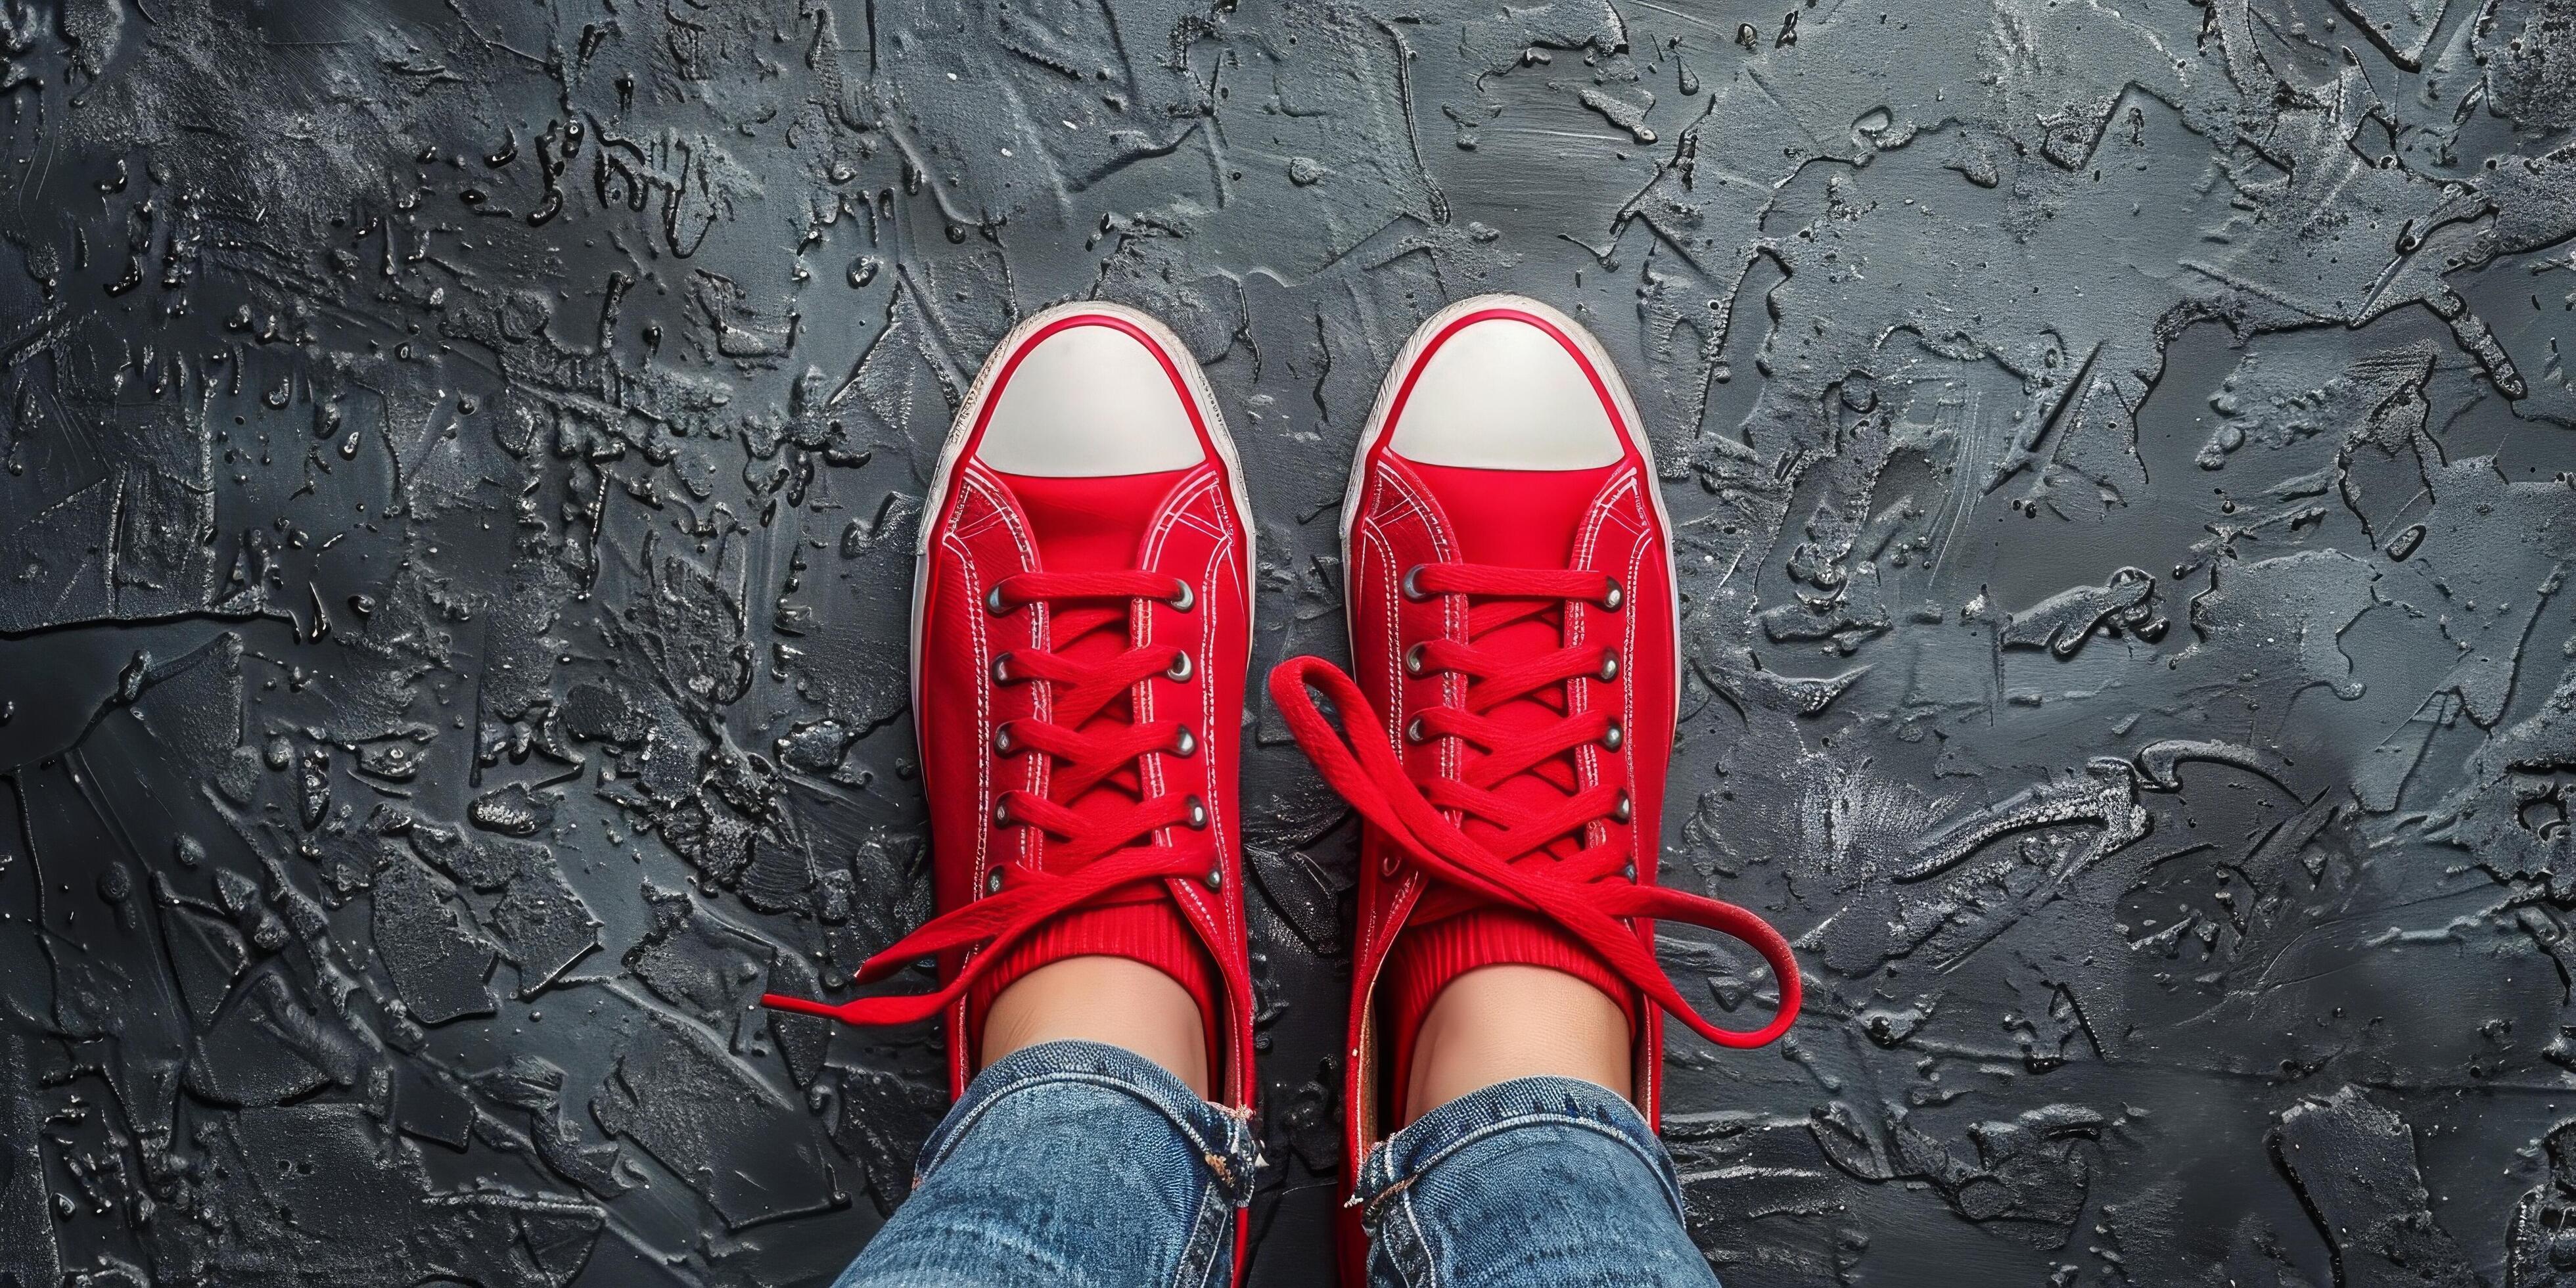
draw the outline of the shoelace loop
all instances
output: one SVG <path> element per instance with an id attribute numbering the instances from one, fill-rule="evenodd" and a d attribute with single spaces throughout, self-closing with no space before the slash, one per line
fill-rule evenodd
<path id="1" fill-rule="evenodd" d="M 1465 760 L 1455 776 L 1416 777 L 1391 746 L 1375 708 L 1350 676 L 1318 657 L 1290 658 L 1271 671 L 1269 687 L 1296 740 L 1325 779 L 1379 834 L 1435 882 L 1474 899 L 1525 909 L 1553 921 L 1643 995 L 1711 1042 L 1736 1049 L 1764 1046 L 1789 1030 L 1801 1006 L 1801 980 L 1787 940 L 1758 916 L 1732 904 L 1661 886 L 1638 884 L 1628 843 L 1604 838 L 1565 854 L 1549 845 L 1606 819 L 1626 823 L 1634 806 L 1625 785 L 1606 781 L 1583 787 L 1566 754 L 1590 741 L 1614 751 L 1626 735 L 1607 709 L 1571 713 L 1536 730 L 1489 717 L 1494 708 L 1579 677 L 1617 678 L 1617 652 L 1603 644 L 1575 645 L 1525 658 L 1492 656 L 1471 642 L 1508 625 L 1582 601 L 1615 609 L 1625 593 L 1607 574 L 1434 563 L 1408 569 L 1400 590 L 1412 600 L 1447 594 L 1469 596 L 1468 641 L 1426 640 L 1406 652 L 1405 669 L 1415 676 L 1456 672 L 1470 680 L 1464 704 L 1427 708 L 1406 724 L 1407 740 L 1460 737 L 1481 754 Z M 1712 1023 L 1678 992 L 1651 949 L 1621 921 L 1638 918 L 1682 922 L 1727 934 L 1757 950 L 1775 975 L 1781 1001 L 1772 1020 L 1755 1030 L 1728 1029 Z M 1564 795 L 1561 806 L 1537 810 L 1492 790 L 1524 773 L 1539 775 Z M 1500 830 L 1488 838 L 1469 837 L 1443 810 L 1479 819 Z M 1318 690 L 1341 712 L 1339 731 L 1314 702 Z"/>
<path id="2" fill-rule="evenodd" d="M 1050 717 L 1007 720 L 996 727 L 992 749 L 1001 756 L 1045 755 L 1055 762 L 1046 796 L 1013 788 L 997 795 L 990 824 L 998 828 L 1034 828 L 1049 838 L 1049 867 L 994 867 L 981 897 L 943 914 L 870 958 L 855 976 L 859 985 L 885 978 L 915 961 L 966 948 L 980 948 L 949 982 L 935 992 L 863 998 L 837 1004 L 769 993 L 761 1001 L 771 1007 L 864 1025 L 903 1024 L 942 1013 L 1015 944 L 1059 915 L 1134 886 L 1180 877 L 1222 885 L 1206 802 L 1179 791 L 1143 798 L 1141 758 L 1154 754 L 1195 756 L 1199 736 L 1185 724 L 1169 720 L 1092 722 L 1140 681 L 1157 676 L 1185 683 L 1196 671 L 1186 650 L 1170 645 L 1133 646 L 1110 657 L 1080 660 L 1063 655 L 1063 647 L 1095 631 L 1118 628 L 1149 602 L 1189 612 L 1196 598 L 1188 584 L 1166 575 L 1140 572 L 1021 573 L 998 578 L 983 595 L 984 611 L 999 616 L 1045 604 L 1055 649 L 1010 649 L 997 655 L 991 673 L 995 684 L 1047 683 Z"/>

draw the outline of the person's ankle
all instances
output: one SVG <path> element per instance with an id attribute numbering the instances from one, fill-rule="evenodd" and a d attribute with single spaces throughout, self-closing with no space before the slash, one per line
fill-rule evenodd
<path id="1" fill-rule="evenodd" d="M 985 1010 L 980 1045 L 982 1066 L 989 1066 L 1016 1051 L 1050 1041 L 1083 1040 L 1121 1047 L 1163 1067 L 1203 1097 L 1209 1095 L 1210 1083 L 1203 1016 L 1187 990 L 1161 970 L 1127 958 L 1079 955 L 1040 966 L 1006 986 Z"/>
<path id="2" fill-rule="evenodd" d="M 1450 1101 L 1492 1085 L 1522 1077 L 1557 1076 L 1589 1081 L 1629 1098 L 1633 1081 L 1632 1036 L 1620 1005 L 1593 985 L 1564 972 L 1529 965 L 1497 964 L 1463 973 L 1439 993 L 1416 1034 L 1401 1119 L 1406 1124 Z"/>

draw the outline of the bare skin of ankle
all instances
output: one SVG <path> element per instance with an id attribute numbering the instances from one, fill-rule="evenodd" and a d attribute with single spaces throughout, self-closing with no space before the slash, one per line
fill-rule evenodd
<path id="1" fill-rule="evenodd" d="M 1202 1016 L 1187 991 L 1168 975 L 1133 959 L 1103 956 L 1078 956 L 1041 966 L 1009 984 L 987 1008 L 981 1046 L 985 1066 L 1023 1048 L 1048 1041 L 1084 1040 L 1122 1047 L 1164 1067 L 1204 1098 L 1210 1084 Z"/>
<path id="2" fill-rule="evenodd" d="M 1403 1118 L 1406 1124 L 1451 1100 L 1496 1083 L 1529 1076 L 1562 1076 L 1592 1082 L 1630 1098 L 1632 1081 L 1631 1037 L 1624 1015 L 1613 998 L 1571 975 L 1541 967 L 1503 963 L 1466 972 L 1443 989 L 1421 1026 L 1413 1050 Z"/>

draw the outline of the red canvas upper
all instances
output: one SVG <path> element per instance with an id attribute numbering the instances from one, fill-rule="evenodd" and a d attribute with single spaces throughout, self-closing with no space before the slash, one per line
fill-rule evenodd
<path id="1" fill-rule="evenodd" d="M 1495 854 L 1572 881 L 1625 867 L 1627 837 L 1609 833 L 1587 849 L 1585 830 L 1555 825 L 1571 804 L 1590 824 L 1610 808 L 1575 805 L 1587 786 L 1573 748 L 1604 743 L 1619 716 L 1603 707 L 1569 709 L 1567 680 L 1596 676 L 1614 645 L 1566 648 L 1569 603 L 1533 572 L 1564 567 L 1578 528 L 1618 467 L 1553 471 L 1508 471 L 1402 463 L 1440 505 L 1456 544 L 1457 563 L 1427 565 L 1417 584 L 1433 591 L 1480 576 L 1485 587 L 1538 593 L 1475 597 L 1463 639 L 1426 643 L 1422 667 L 1466 679 L 1465 709 L 1425 706 L 1399 731 L 1409 742 L 1465 732 L 1454 773 L 1439 765 L 1440 750 L 1414 742 L 1427 796 L 1458 803 L 1460 831 Z M 1637 1013 L 1633 993 L 1603 960 L 1544 919 L 1444 885 L 1429 888 L 1389 952 L 1383 984 L 1390 1089 L 1408 1088 L 1412 1040 L 1440 991 L 1457 976 L 1480 966 L 1509 963 L 1557 968 L 1591 983 L 1619 1004 L 1633 1028 Z M 1569 587 L 1595 604 L 1608 592 L 1606 576 Z"/>
<path id="2" fill-rule="evenodd" d="M 998 724 L 996 734 L 1053 760 L 1044 796 L 1002 794 L 996 806 L 1050 825 L 1031 827 L 1040 843 L 1057 847 L 1052 863 L 1066 871 L 1083 861 L 1065 846 L 1124 844 L 1141 824 L 1189 822 L 1189 791 L 1148 792 L 1141 779 L 1146 752 L 1166 755 L 1199 736 L 1186 719 L 1139 719 L 1137 682 L 1166 674 L 1172 663 L 1132 645 L 1128 597 L 1075 595 L 1050 599 L 1052 650 L 1018 650 L 1006 665 L 1027 677 L 1057 676 L 1048 713 Z M 1176 903 L 1154 884 L 1142 883 L 1108 893 L 1045 921 L 989 965 L 968 992 L 969 1029 L 1005 987 L 1038 966 L 1085 953 L 1122 956 L 1154 966 L 1184 985 L 1202 1009 L 1212 1069 L 1220 1066 L 1216 972 Z M 1190 471 L 1164 471 L 1126 476 L 1062 479 L 995 473 L 1026 519 L 1051 582 L 1014 581 L 1009 593 L 1100 584 L 1112 586 L 1150 559 L 1142 550 L 1152 519 Z M 1187 847 L 1206 856 L 1196 870 L 1209 871 L 1214 850 L 1203 845 Z M 1072 581 L 1063 574 L 1105 575 L 1096 582 Z M 1124 588 L 1154 591 L 1159 583 L 1147 580 Z"/>
<path id="3" fill-rule="evenodd" d="M 768 1004 L 867 1025 L 944 1017 L 954 1093 L 974 1074 L 983 1009 L 1006 984 L 1042 964 L 1084 954 L 1142 960 L 1177 979 L 1202 1007 L 1219 1102 L 1248 1112 L 1252 1098 L 1251 994 L 1237 854 L 1236 780 L 1243 678 L 1249 652 L 1249 529 L 1213 409 L 1166 333 L 1121 310 L 1071 305 L 1032 320 L 995 351 L 970 394 L 925 514 L 915 640 L 915 714 L 930 821 L 937 917 L 865 963 L 857 981 L 872 983 L 927 957 L 937 959 L 940 985 L 934 992 L 866 997 L 837 1004 L 771 995 Z M 1154 350 L 1204 446 L 1203 458 L 1188 468 L 1099 477 L 1038 477 L 993 470 L 977 454 L 985 424 L 1029 349 L 1073 326 L 1116 326 Z"/>
<path id="4" fill-rule="evenodd" d="M 1798 1010 L 1799 981 L 1787 942 L 1751 912 L 1655 883 L 1678 680 L 1671 553 L 1642 439 L 1600 362 L 1548 315 L 1487 307 L 1436 318 L 1398 364 L 1363 448 L 1346 518 L 1345 564 L 1354 667 L 1348 676 L 1318 658 L 1294 658 L 1272 671 L 1270 688 L 1299 744 L 1364 818 L 1345 1113 L 1346 1181 L 1393 1119 L 1417 1027 L 1442 987 L 1477 966 L 1517 962 L 1561 969 L 1601 988 L 1626 1010 L 1635 1036 L 1635 1101 L 1652 1121 L 1658 1113 L 1662 1012 L 1724 1046 L 1758 1046 L 1783 1034 Z M 1616 462 L 1596 468 L 1511 470 L 1414 463 L 1387 446 L 1415 378 L 1451 331 L 1500 315 L 1546 329 L 1580 365 L 1622 441 Z M 1706 926 L 1745 940 L 1769 962 L 1781 990 L 1778 1014 L 1751 1031 L 1716 1027 L 1673 987 L 1654 957 L 1654 918 Z M 1317 692 L 1339 710 L 1340 730 L 1317 709 Z"/>

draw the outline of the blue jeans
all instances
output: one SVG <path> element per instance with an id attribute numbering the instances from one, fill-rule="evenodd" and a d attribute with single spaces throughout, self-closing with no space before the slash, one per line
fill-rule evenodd
<path id="1" fill-rule="evenodd" d="M 1236 1210 L 1249 1202 L 1260 1157 L 1249 1124 L 1200 1098 L 1162 1068 L 1118 1047 L 1058 1041 L 1023 1049 L 985 1069 L 924 1145 L 914 1191 L 836 1284 L 836 1288 L 1161 1288 L 1225 1288 L 1233 1271 Z M 1373 1238 L 1369 1281 L 1380 1288 L 1582 1288 L 1600 1285 L 1716 1285 L 1716 1280 L 1685 1230 L 1679 1185 L 1663 1147 L 1631 1105 L 1602 1087 L 1570 1079 L 1532 1078 L 1497 1084 L 1436 1109 L 1381 1143 L 1364 1163 L 1357 1195 Z"/>

